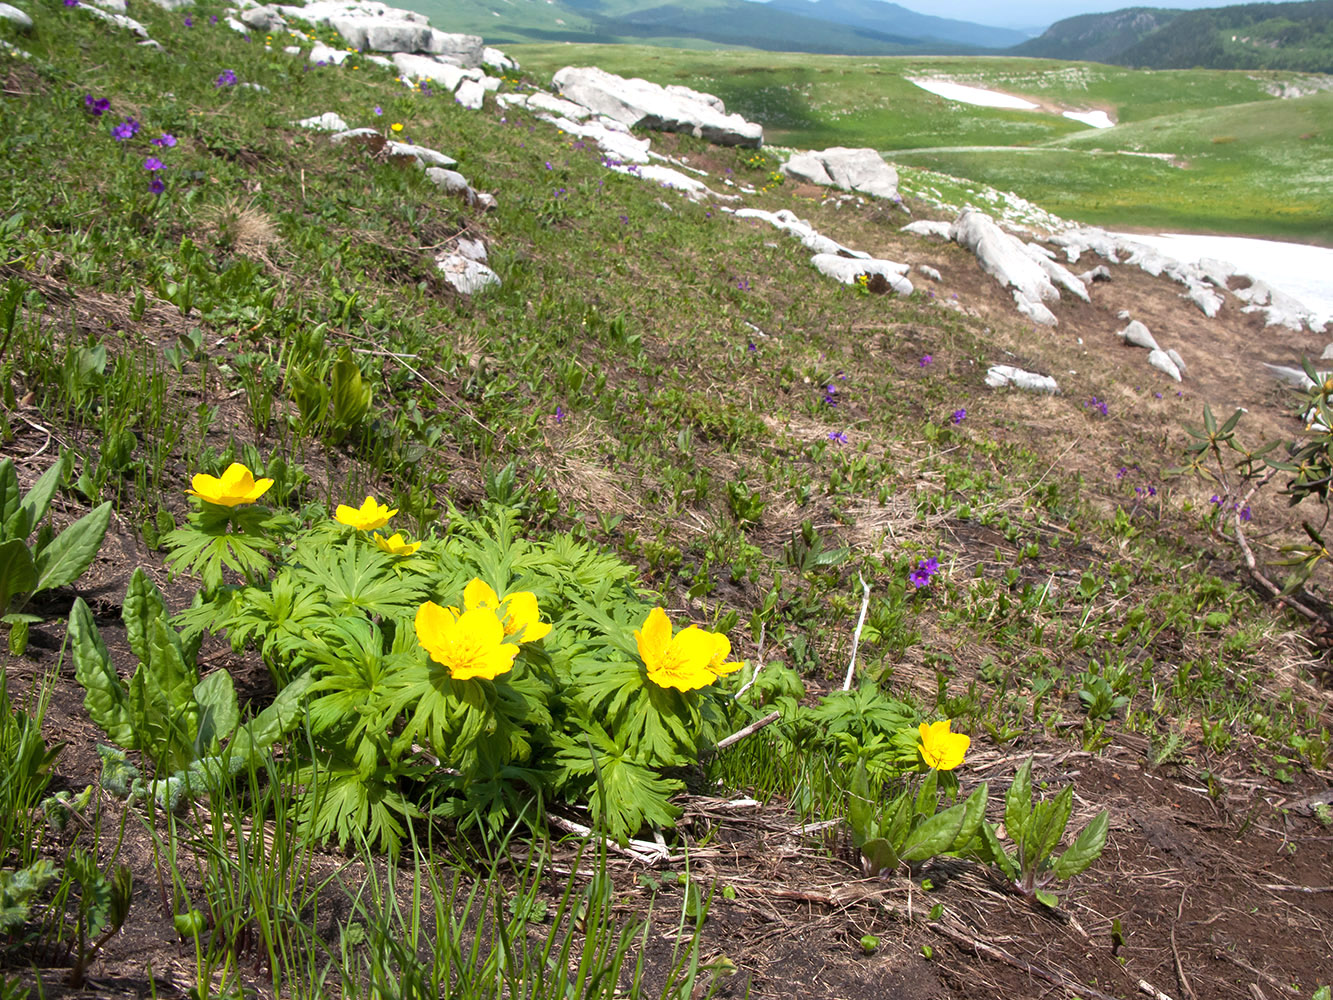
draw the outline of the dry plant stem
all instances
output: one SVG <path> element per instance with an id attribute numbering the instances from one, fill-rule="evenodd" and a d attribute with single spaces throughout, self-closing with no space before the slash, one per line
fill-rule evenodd
<path id="1" fill-rule="evenodd" d="M 929 929 L 980 955 L 1003 963 L 1034 977 L 1066 990 L 1075 995 L 1096 1000 L 1115 1000 L 1110 995 L 1083 984 L 1071 980 L 1058 973 L 1027 961 L 997 947 L 985 943 L 957 929 L 936 921 L 928 921 L 926 925 Z"/>
<path id="2" fill-rule="evenodd" d="M 766 622 L 761 622 L 761 627 L 756 654 L 756 666 L 752 675 L 733 696 L 733 700 L 737 700 L 754 685 L 764 668 L 763 651 L 765 640 Z"/>
<path id="3" fill-rule="evenodd" d="M 628 840 L 628 846 L 624 847 L 606 838 L 596 837 L 597 841 L 609 851 L 625 856 L 642 864 L 650 866 L 664 862 L 681 860 L 683 856 L 672 857 L 666 848 L 655 843 L 638 840 Z M 594 838 L 594 832 L 590 827 L 554 814 L 548 814 L 547 820 L 551 825 L 581 837 Z"/>
<path id="4" fill-rule="evenodd" d="M 1248 570 L 1253 578 L 1272 594 L 1276 600 L 1298 612 L 1311 621 L 1318 622 L 1322 620 L 1318 614 L 1294 598 L 1283 594 L 1281 590 L 1258 569 L 1254 555 L 1247 542 L 1240 526 L 1240 518 L 1238 513 L 1234 515 L 1235 525 L 1235 538 L 1244 558 Z"/>
<path id="5" fill-rule="evenodd" d="M 1145 980 L 1140 979 L 1138 983 L 1138 988 L 1141 992 L 1155 1000 L 1173 1000 L 1170 996 L 1160 991 Z"/>
<path id="6" fill-rule="evenodd" d="M 1176 940 L 1176 924 L 1183 915 L 1183 906 L 1187 890 L 1182 889 L 1177 911 L 1177 915 L 1170 928 L 1170 940 L 1175 969 L 1180 987 L 1189 1000 L 1198 1000 L 1184 972 L 1182 963 Z"/>
<path id="7" fill-rule="evenodd" d="M 868 609 L 870 597 L 870 587 L 858 572 L 858 578 L 863 588 L 863 600 L 857 625 L 854 636 L 853 648 L 849 665 L 842 690 L 849 691 L 853 679 L 859 643 Z"/>
<path id="8" fill-rule="evenodd" d="M 781 712 L 775 710 L 768 715 L 750 724 L 718 742 L 715 748 L 715 752 L 723 750 L 776 721 L 781 717 Z"/>

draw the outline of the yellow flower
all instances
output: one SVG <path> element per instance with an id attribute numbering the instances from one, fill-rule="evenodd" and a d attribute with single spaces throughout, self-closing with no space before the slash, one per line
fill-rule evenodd
<path id="1" fill-rule="evenodd" d="M 426 649 L 432 659 L 448 669 L 451 677 L 456 680 L 477 679 L 492 679 L 512 669 L 513 661 L 519 650 L 518 644 L 503 644 L 504 628 L 494 613 L 485 609 L 469 610 L 460 615 L 455 608 L 444 608 L 431 601 L 420 606 L 415 618 L 415 626 L 419 644 Z"/>
<path id="2" fill-rule="evenodd" d="M 391 130 L 397 133 L 403 131 L 403 126 L 400 122 L 395 122 L 390 125 Z"/>
<path id="3" fill-rule="evenodd" d="M 963 761 L 970 744 L 970 737 L 963 734 L 955 734 L 950 731 L 951 720 L 946 719 L 929 724 L 923 723 L 919 726 L 920 740 L 919 748 L 922 758 L 930 767 L 940 770 L 951 770 L 959 766 Z"/>
<path id="4" fill-rule="evenodd" d="M 192 478 L 192 488 L 186 492 L 210 504 L 228 507 L 255 502 L 273 485 L 274 479 L 264 478 L 256 481 L 248 467 L 238 463 L 232 463 L 220 478 L 200 473 Z"/>
<path id="5" fill-rule="evenodd" d="M 382 527 L 399 511 L 378 503 L 372 496 L 367 496 L 360 509 L 340 504 L 336 509 L 335 518 L 338 522 L 361 530 L 370 530 Z"/>
<path id="6" fill-rule="evenodd" d="M 542 638 L 551 631 L 552 626 L 539 620 L 540 613 L 535 595 L 527 591 L 515 592 L 501 599 L 491 587 L 479 578 L 474 578 L 464 589 L 464 603 L 465 611 L 485 609 L 494 613 L 501 622 L 506 636 L 518 635 L 520 642 L 531 642 Z"/>
<path id="7" fill-rule="evenodd" d="M 394 556 L 409 556 L 416 552 L 421 546 L 422 542 L 406 542 L 401 533 L 395 533 L 387 539 L 376 532 L 373 537 L 378 547 L 383 551 Z"/>
<path id="8" fill-rule="evenodd" d="M 640 657 L 646 666 L 648 678 L 658 686 L 687 691 L 708 686 L 720 676 L 739 668 L 740 664 L 723 662 L 730 651 L 730 644 L 726 637 L 690 625 L 672 637 L 672 623 L 662 608 L 654 608 L 649 614 L 641 631 L 634 631 Z"/>

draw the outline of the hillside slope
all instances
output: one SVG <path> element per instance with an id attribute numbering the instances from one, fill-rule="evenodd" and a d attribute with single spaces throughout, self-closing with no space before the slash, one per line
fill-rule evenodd
<path id="1" fill-rule="evenodd" d="M 1333 0 L 1309 0 L 1295 3 L 1261 3 L 1183 12 L 1150 8 L 1129 8 L 1105 14 L 1084 15 L 1057 22 L 1041 36 L 1012 48 L 1014 54 L 1064 59 L 1084 59 L 1157 69 L 1203 67 L 1217 69 L 1282 70 L 1333 73 Z"/>

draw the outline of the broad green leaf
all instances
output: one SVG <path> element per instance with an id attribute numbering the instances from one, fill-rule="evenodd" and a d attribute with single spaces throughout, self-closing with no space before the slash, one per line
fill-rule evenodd
<path id="1" fill-rule="evenodd" d="M 938 770 L 932 768 L 923 781 L 917 795 L 915 803 L 915 810 L 918 815 L 928 817 L 935 815 L 938 807 L 938 786 L 939 774 Z"/>
<path id="2" fill-rule="evenodd" d="M 1053 800 L 1039 804 L 1025 833 L 1025 857 L 1039 865 L 1046 861 L 1062 839 L 1072 809 L 1073 787 L 1069 784 Z"/>
<path id="3" fill-rule="evenodd" d="M 307 674 L 292 681 L 281 690 L 270 705 L 248 722 L 239 727 L 228 748 L 232 755 L 240 754 L 247 757 L 254 753 L 265 751 L 276 742 L 296 728 L 304 714 L 306 694 L 314 679 Z"/>
<path id="4" fill-rule="evenodd" d="M 949 853 L 962 851 L 976 836 L 984 817 L 988 798 L 988 784 L 982 783 L 964 802 L 964 817 L 957 836 L 948 849 Z"/>
<path id="5" fill-rule="evenodd" d="M 1053 865 L 1053 872 L 1058 879 L 1066 880 L 1086 870 L 1102 853 L 1107 839 L 1109 828 L 1109 811 L 1104 810 L 1096 815 L 1080 833 L 1073 844 L 1063 852 Z"/>
<path id="6" fill-rule="evenodd" d="M 899 852 L 901 859 L 908 862 L 921 861 L 945 852 L 957 838 L 965 815 L 966 804 L 959 804 L 934 815 L 920 824 L 908 835 Z"/>
<path id="7" fill-rule="evenodd" d="M 67 454 L 47 469 L 28 492 L 21 503 L 22 525 L 15 523 L 15 529 L 12 533 L 13 537 L 21 537 L 25 539 L 40 522 L 46 513 L 53 497 L 67 471 L 68 459 Z"/>
<path id="8" fill-rule="evenodd" d="M 980 837 L 980 849 L 977 854 L 982 861 L 997 866 L 1011 882 L 1017 882 L 1020 872 L 1013 859 L 1004 849 L 996 837 L 994 825 L 983 819 L 979 829 Z"/>
<path id="9" fill-rule="evenodd" d="M 1055 894 L 1045 890 L 1037 889 L 1033 892 L 1038 902 L 1052 909 L 1058 908 L 1059 902 L 1058 898 Z"/>
<path id="10" fill-rule="evenodd" d="M 902 792 L 889 806 L 885 811 L 884 818 L 881 822 L 881 835 L 894 845 L 901 845 L 909 831 L 911 820 L 914 815 L 913 802 L 909 789 Z"/>
<path id="11" fill-rule="evenodd" d="M 76 678 L 85 690 L 85 706 L 93 720 L 106 734 L 113 743 L 126 748 L 134 748 L 134 730 L 127 691 L 118 676 L 88 607 L 82 598 L 76 598 L 70 613 L 68 632 Z"/>
<path id="12" fill-rule="evenodd" d="M 854 846 L 859 849 L 875 835 L 871 829 L 874 817 L 873 803 L 871 802 L 865 759 L 858 760 L 849 792 L 850 797 L 848 815 Z"/>
<path id="13" fill-rule="evenodd" d="M 108 528 L 112 504 L 108 501 L 80 519 L 60 533 L 36 558 L 38 580 L 34 592 L 64 586 L 78 579 L 87 569 L 97 555 Z"/>
<path id="14" fill-rule="evenodd" d="M 16 529 L 16 519 L 20 516 L 21 506 L 21 492 L 13 460 L 5 459 L 0 462 L 0 539 L 26 538 L 27 532 L 19 533 Z"/>
<path id="15" fill-rule="evenodd" d="M 214 752 L 218 743 L 233 732 L 239 721 L 239 711 L 232 677 L 226 669 L 218 669 L 195 685 L 193 694 L 198 706 L 198 730 L 195 741 L 195 754 L 201 756 Z"/>
<path id="16" fill-rule="evenodd" d="M 141 568 L 136 568 L 131 577 L 123 603 L 122 616 L 126 630 L 127 640 L 136 657 L 142 662 L 147 662 L 150 657 L 149 648 L 153 622 L 160 619 L 165 621 L 168 616 L 165 601 L 160 591 Z"/>
<path id="17" fill-rule="evenodd" d="M 1030 757 L 1018 770 L 1005 796 L 1005 805 L 1004 820 L 1007 836 L 1012 843 L 1021 844 L 1031 813 L 1031 771 L 1032 761 Z"/>
<path id="18" fill-rule="evenodd" d="M 12 538 L 0 543 L 0 614 L 4 614 L 14 596 L 31 593 L 36 589 L 37 573 L 27 546 L 22 539 Z"/>
<path id="19" fill-rule="evenodd" d="M 873 838 L 859 847 L 866 866 L 870 874 L 874 875 L 897 868 L 901 859 L 888 840 L 881 838 Z"/>

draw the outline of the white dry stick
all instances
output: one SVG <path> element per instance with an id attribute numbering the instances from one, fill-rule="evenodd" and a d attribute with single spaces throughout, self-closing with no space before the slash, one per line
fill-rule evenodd
<path id="1" fill-rule="evenodd" d="M 752 675 L 734 695 L 732 699 L 737 700 L 754 685 L 759 675 L 764 668 L 763 651 L 766 627 L 766 623 L 761 622 L 761 630 L 756 653 L 756 666 Z"/>
<path id="2" fill-rule="evenodd" d="M 715 748 L 715 752 L 723 750 L 765 727 L 779 720 L 782 712 L 775 710 L 768 715 L 748 725 L 718 742 Z"/>
<path id="3" fill-rule="evenodd" d="M 1138 985 L 1140 991 L 1154 1000 L 1173 1000 L 1169 995 L 1161 991 L 1145 980 L 1140 979 Z"/>
<path id="4" fill-rule="evenodd" d="M 855 632 L 851 658 L 842 690 L 849 691 L 853 679 L 859 643 L 868 609 L 870 597 L 870 585 L 866 583 L 859 572 L 858 579 L 863 587 L 864 593 L 859 618 Z"/>

